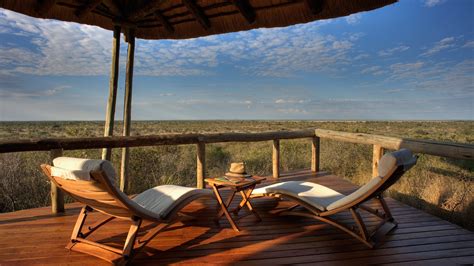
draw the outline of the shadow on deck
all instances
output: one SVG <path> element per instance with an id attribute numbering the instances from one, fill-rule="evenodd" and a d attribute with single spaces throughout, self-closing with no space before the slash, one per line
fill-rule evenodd
<path id="1" fill-rule="evenodd" d="M 346 234 L 330 226 L 314 220 L 300 217 L 277 217 L 270 214 L 273 209 L 288 206 L 287 202 L 270 199 L 254 199 L 253 204 L 264 221 L 256 223 L 251 215 L 238 222 L 243 232 L 234 232 L 226 220 L 222 218 L 220 227 L 214 224 L 211 219 L 215 213 L 216 203 L 211 201 L 196 202 L 185 208 L 183 212 L 199 217 L 199 220 L 187 224 L 177 223 L 158 235 L 153 241 L 134 258 L 131 264 L 235 264 L 339 264 L 383 264 L 410 263 L 431 265 L 470 264 L 474 263 L 474 233 L 421 211 L 388 198 L 387 201 L 399 226 L 385 240 L 380 246 L 372 250 Z M 50 208 L 40 208 L 0 214 L 0 265 L 21 264 L 46 264 L 101 265 L 106 263 L 99 259 L 65 249 L 81 205 L 75 203 L 67 205 L 66 214 L 58 216 L 50 214 Z M 344 193 L 349 193 L 355 189 L 354 185 L 335 176 L 322 173 L 315 175 L 305 170 L 282 175 L 281 180 L 309 180 L 329 187 Z M 93 239 L 101 239 L 109 243 L 123 243 L 129 224 L 125 221 L 113 221 L 107 226 L 98 230 Z M 349 212 L 336 218 L 343 221 L 351 221 Z M 368 225 L 375 225 L 376 220 L 367 216 L 363 216 Z M 101 214 L 92 213 L 91 222 L 102 218 Z"/>

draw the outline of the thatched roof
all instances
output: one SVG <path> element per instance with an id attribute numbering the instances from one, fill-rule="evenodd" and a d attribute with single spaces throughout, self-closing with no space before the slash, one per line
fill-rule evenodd
<path id="1" fill-rule="evenodd" d="M 144 39 L 182 39 L 266 27 L 279 27 L 308 22 L 316 20 L 334 18 L 379 8 L 397 1 L 398 0 L 0 0 L 0 7 L 28 15 L 33 17 L 54 19 L 98 26 L 110 30 L 117 24 L 127 27 L 135 28 L 135 36 Z"/>

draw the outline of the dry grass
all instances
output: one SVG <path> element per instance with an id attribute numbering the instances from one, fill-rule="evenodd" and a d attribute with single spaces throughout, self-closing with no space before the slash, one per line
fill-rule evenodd
<path id="1" fill-rule="evenodd" d="M 288 130 L 314 127 L 339 130 L 351 132 L 359 132 L 424 139 L 431 139 L 469 143 L 474 143 L 473 127 L 474 122 L 323 122 L 301 121 L 171 121 L 155 122 L 140 121 L 133 124 L 132 135 L 142 135 L 166 133 L 217 132 L 252 132 L 272 130 Z M 389 191 L 390 196 L 415 207 L 419 208 L 474 231 L 474 198 L 473 162 L 421 155 L 419 163 Z M 195 145 L 182 145 L 139 148 L 132 148 L 131 152 L 129 193 L 136 193 L 153 186 L 161 184 L 177 184 L 194 186 L 196 181 Z M 49 162 L 49 154 L 45 152 L 26 152 L 28 153 L 5 154 L 0 155 L 0 211 L 3 212 L 48 205 L 49 184 L 39 171 L 39 164 Z M 321 139 L 321 169 L 346 178 L 356 184 L 364 184 L 371 176 L 371 164 L 372 148 L 367 145 L 350 144 Z M 271 142 L 258 142 L 256 143 L 228 143 L 207 145 L 206 150 L 207 171 L 209 176 L 222 175 L 231 161 L 245 161 L 251 173 L 262 175 L 271 174 Z M 73 137 L 100 136 L 102 132 L 102 122 L 14 122 L 0 124 L 0 139 L 42 137 Z M 281 140 L 281 166 L 283 171 L 306 168 L 310 166 L 310 142 L 306 140 Z M 66 151 L 64 155 L 87 158 L 100 158 L 100 150 L 80 150 L 78 151 Z M 120 149 L 115 149 L 113 155 L 114 166 L 119 170 Z M 115 133 L 119 135 L 119 124 Z"/>

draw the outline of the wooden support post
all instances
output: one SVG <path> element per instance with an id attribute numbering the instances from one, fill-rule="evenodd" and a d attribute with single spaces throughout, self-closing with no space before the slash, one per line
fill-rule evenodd
<path id="1" fill-rule="evenodd" d="M 312 148 L 311 167 L 311 171 L 314 172 L 318 172 L 320 169 L 320 138 L 318 137 L 313 137 L 312 140 Z"/>
<path id="2" fill-rule="evenodd" d="M 211 26 L 209 19 L 204 12 L 200 6 L 196 4 L 197 3 L 193 0 L 182 0 L 182 2 L 187 8 L 190 11 L 205 30 L 208 30 Z"/>
<path id="3" fill-rule="evenodd" d="M 197 170 L 196 168 L 197 174 L 197 188 L 204 188 L 204 180 L 206 172 L 205 153 L 205 143 L 199 142 L 197 145 Z"/>
<path id="4" fill-rule="evenodd" d="M 50 192 L 51 197 L 51 201 L 52 213 L 63 213 L 65 212 L 64 205 L 64 196 L 62 191 L 52 182 L 51 183 L 51 194 Z M 51 163 L 56 157 L 61 157 L 63 153 L 63 149 L 54 149 L 50 151 L 50 157 Z"/>
<path id="5" fill-rule="evenodd" d="M 251 5 L 250 4 L 248 0 L 232 0 L 232 2 L 239 11 L 242 14 L 249 24 L 250 24 L 254 23 L 256 19 L 256 15 L 255 11 Z"/>
<path id="6" fill-rule="evenodd" d="M 313 15 L 316 15 L 320 13 L 323 9 L 324 8 L 325 2 L 324 0 L 305 0 L 305 4 L 310 10 Z"/>
<path id="7" fill-rule="evenodd" d="M 123 136 L 130 136 L 131 114 L 132 95 L 133 79 L 134 56 L 135 44 L 135 39 L 134 30 L 130 29 L 127 36 L 128 44 L 128 50 L 126 70 L 125 92 L 124 101 L 124 107 L 123 130 Z M 120 189 L 125 192 L 127 188 L 129 152 L 129 148 L 127 147 L 122 148 L 121 172 L 120 185 Z"/>
<path id="8" fill-rule="evenodd" d="M 104 135 L 105 137 L 113 135 L 114 123 L 115 112 L 117 91 L 118 84 L 119 68 L 120 46 L 120 37 L 121 27 L 115 25 L 113 35 L 112 56 L 112 60 L 110 76 L 109 87 L 109 96 L 108 98 L 106 114 L 104 130 Z M 104 148 L 102 152 L 102 159 L 111 161 L 111 148 Z"/>
<path id="9" fill-rule="evenodd" d="M 273 168 L 273 177 L 275 178 L 279 178 L 280 174 L 279 175 L 280 165 L 280 142 L 278 139 L 274 139 L 276 140 L 273 140 L 273 151 L 272 162 Z"/>
<path id="10" fill-rule="evenodd" d="M 379 161 L 383 155 L 384 151 L 383 147 L 379 145 L 373 145 L 373 157 L 372 172 L 372 176 L 375 177 L 379 175 L 378 170 Z"/>

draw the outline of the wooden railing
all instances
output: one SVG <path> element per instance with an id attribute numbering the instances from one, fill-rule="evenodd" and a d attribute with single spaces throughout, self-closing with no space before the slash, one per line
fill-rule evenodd
<path id="1" fill-rule="evenodd" d="M 278 178 L 280 174 L 280 139 L 298 139 L 307 138 L 312 140 L 311 170 L 317 173 L 320 169 L 320 138 L 355 143 L 373 145 L 373 163 L 372 167 L 374 176 L 378 175 L 377 169 L 378 163 L 385 149 L 396 150 L 402 148 L 408 148 L 415 153 L 419 153 L 452 158 L 474 160 L 474 145 L 424 140 L 407 139 L 360 133 L 352 133 L 319 129 L 307 129 L 295 131 L 281 131 L 254 133 L 228 133 L 206 134 L 169 134 L 142 136 L 129 136 L 82 138 L 59 138 L 0 141 L 0 153 L 35 151 L 50 151 L 51 160 L 62 155 L 64 150 L 135 147 L 148 146 L 194 144 L 197 146 L 197 187 L 203 188 L 206 169 L 205 149 L 207 143 L 273 141 L 273 153 L 272 160 L 273 177 Z M 63 197 L 60 191 L 52 184 L 51 190 L 52 204 L 52 209 L 55 213 L 64 211 Z M 126 182 L 126 176 L 121 176 L 121 189 Z"/>

